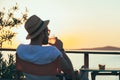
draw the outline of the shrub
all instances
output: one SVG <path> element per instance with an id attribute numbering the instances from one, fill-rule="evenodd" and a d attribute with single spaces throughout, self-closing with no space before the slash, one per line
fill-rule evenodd
<path id="1" fill-rule="evenodd" d="M 15 63 L 16 63 L 14 59 L 14 55 L 10 54 L 8 56 L 8 60 L 4 60 L 3 57 L 2 53 L 0 51 L 0 77 L 1 79 L 0 80 L 2 79 L 5 80 L 19 80 L 25 77 L 24 76 L 22 73 L 23 72 L 21 72 L 17 70 L 16 71 L 16 67 Z"/>

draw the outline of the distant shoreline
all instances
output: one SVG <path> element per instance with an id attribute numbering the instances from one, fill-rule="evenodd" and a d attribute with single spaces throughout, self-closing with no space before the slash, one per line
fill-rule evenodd
<path id="1" fill-rule="evenodd" d="M 120 48 L 118 47 L 110 46 L 107 46 L 103 47 L 99 47 L 91 48 L 87 48 L 75 49 L 69 49 L 72 50 L 112 50 L 116 51 L 114 50 L 120 51 Z"/>

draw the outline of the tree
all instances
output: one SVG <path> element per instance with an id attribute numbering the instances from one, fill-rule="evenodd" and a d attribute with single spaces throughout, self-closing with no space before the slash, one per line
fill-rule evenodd
<path id="1" fill-rule="evenodd" d="M 12 38 L 17 34 L 11 30 L 13 29 L 11 28 L 16 27 L 17 27 L 23 24 L 27 19 L 28 12 L 27 7 L 24 12 L 25 13 L 22 13 L 18 14 L 19 8 L 18 9 L 18 5 L 16 2 L 16 5 L 12 7 L 7 10 L 4 8 L 1 10 L 0 11 L 0 48 L 2 48 L 3 43 L 7 41 L 11 42 L 10 43 L 12 42 Z M 8 61 L 3 59 L 3 55 L 0 50 L 0 80 L 2 79 L 3 80 L 19 80 L 25 76 L 20 72 L 21 71 L 16 70 L 16 66 L 15 64 L 16 62 L 14 60 L 14 55 L 8 55 Z M 17 15 L 19 16 L 16 16 Z"/>
<path id="2" fill-rule="evenodd" d="M 28 12 L 27 7 L 24 12 L 25 13 L 22 13 L 18 14 L 19 8 L 17 3 L 16 2 L 15 6 L 14 6 L 7 10 L 4 8 L 2 9 L 4 10 L 0 10 L 0 48 L 2 48 L 3 41 L 4 42 L 9 41 L 11 44 L 12 40 L 11 42 L 12 38 L 17 34 L 11 30 L 13 29 L 11 28 L 19 26 L 24 23 L 27 19 Z M 19 15 L 19 17 L 17 16 L 15 15 Z"/>

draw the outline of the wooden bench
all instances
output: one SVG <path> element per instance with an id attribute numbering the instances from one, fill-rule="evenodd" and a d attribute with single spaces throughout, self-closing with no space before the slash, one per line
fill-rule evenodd
<path id="1" fill-rule="evenodd" d="M 91 69 L 85 68 L 81 68 L 80 71 L 83 72 L 91 72 L 91 78 L 92 80 L 96 80 L 95 77 L 96 79 L 96 75 L 116 75 L 117 76 L 118 75 L 119 76 L 119 80 L 120 80 L 120 68 L 106 68 L 105 70 L 99 69 Z"/>

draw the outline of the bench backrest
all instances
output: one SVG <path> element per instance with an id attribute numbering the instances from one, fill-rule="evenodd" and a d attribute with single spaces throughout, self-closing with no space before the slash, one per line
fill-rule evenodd
<path id="1" fill-rule="evenodd" d="M 61 58 L 59 57 L 54 61 L 48 64 L 40 65 L 41 64 L 36 64 L 26 61 L 23 60 L 18 57 L 18 55 L 16 55 L 16 69 L 21 71 L 27 73 L 35 75 L 41 75 L 39 76 L 44 75 L 55 75 L 60 74 L 61 71 L 60 66 L 60 62 Z"/>

